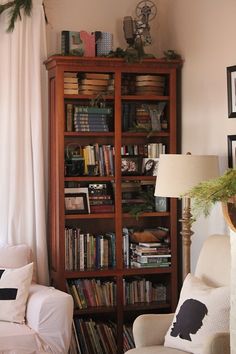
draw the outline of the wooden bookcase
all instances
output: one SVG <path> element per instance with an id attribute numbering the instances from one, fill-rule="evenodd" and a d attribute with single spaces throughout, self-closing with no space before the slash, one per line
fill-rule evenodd
<path id="1" fill-rule="evenodd" d="M 50 274 L 52 285 L 64 291 L 68 290 L 66 283 L 73 279 L 92 279 L 112 282 L 115 288 L 115 303 L 109 306 L 99 306 L 75 309 L 75 318 L 93 319 L 104 322 L 113 321 L 116 325 L 116 333 L 117 353 L 123 353 L 123 323 L 131 325 L 136 316 L 142 313 L 154 312 L 168 312 L 174 310 L 177 302 L 178 294 L 177 253 L 177 203 L 175 199 L 168 201 L 168 211 L 161 212 L 151 211 L 141 213 L 137 219 L 129 213 L 122 211 L 122 187 L 125 181 L 154 184 L 156 177 L 143 175 L 139 169 L 139 174 L 126 176 L 121 173 L 121 146 L 134 145 L 146 146 L 152 143 L 161 143 L 165 145 L 166 153 L 177 153 L 179 144 L 177 132 L 180 124 L 177 109 L 179 79 L 182 62 L 177 60 L 168 61 L 163 59 L 146 59 L 139 63 L 127 63 L 123 59 L 113 58 L 90 58 L 66 56 L 52 56 L 46 62 L 49 80 L 50 163 L 49 168 L 49 238 Z M 95 95 L 79 94 L 64 94 L 64 72 L 71 73 L 107 73 L 113 78 L 114 90 L 105 96 L 105 104 L 112 108 L 112 128 L 105 132 L 83 131 L 67 131 L 67 104 L 88 106 Z M 135 268 L 123 264 L 123 228 L 153 228 L 162 226 L 169 229 L 169 233 L 171 252 L 171 267 L 161 267 Z M 112 231 L 115 235 L 115 264 L 111 267 L 98 268 L 94 265 L 92 269 L 78 270 L 66 270 L 66 249 L 65 227 L 79 229 L 82 234 L 100 235 Z M 114 156 L 114 175 L 88 175 L 70 176 L 65 171 L 65 158 L 69 146 L 74 145 L 83 146 L 96 144 L 113 146 Z M 114 212 L 89 213 L 66 213 L 64 188 L 74 186 L 85 188 L 90 184 L 111 184 L 113 188 Z M 164 114 L 167 125 L 160 131 L 124 130 L 124 106 L 137 106 L 157 104 L 159 102 L 166 102 Z M 130 282 L 139 279 L 148 279 L 154 284 L 163 283 L 166 288 L 166 301 L 139 302 L 128 305 L 124 303 L 124 281 Z M 163 77 L 166 85 L 162 94 L 149 93 L 139 94 L 131 89 L 132 83 L 138 75 L 147 75 Z"/>

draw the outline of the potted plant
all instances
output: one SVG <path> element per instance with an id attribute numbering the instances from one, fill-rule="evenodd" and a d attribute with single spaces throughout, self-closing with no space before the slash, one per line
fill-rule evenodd
<path id="1" fill-rule="evenodd" d="M 191 198 L 192 202 L 192 211 L 194 219 L 195 219 L 201 214 L 208 216 L 213 206 L 218 202 L 222 203 L 224 217 L 231 228 L 236 232 L 236 169 L 228 169 L 222 176 L 202 182 L 197 185 L 190 190 L 186 195 Z"/>

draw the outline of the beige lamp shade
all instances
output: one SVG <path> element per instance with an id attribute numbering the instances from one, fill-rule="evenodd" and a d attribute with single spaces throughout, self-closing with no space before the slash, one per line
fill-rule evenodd
<path id="1" fill-rule="evenodd" d="M 156 179 L 155 196 L 168 197 L 181 197 L 193 187 L 199 183 L 219 176 L 219 165 L 218 156 L 213 155 L 169 154 L 161 154 L 159 160 L 157 177 Z"/>

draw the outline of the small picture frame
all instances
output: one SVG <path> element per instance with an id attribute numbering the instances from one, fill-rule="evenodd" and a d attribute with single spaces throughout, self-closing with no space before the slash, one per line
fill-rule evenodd
<path id="1" fill-rule="evenodd" d="M 142 174 L 148 176 L 157 176 L 159 160 L 159 158 L 143 158 L 142 167 Z"/>
<path id="2" fill-rule="evenodd" d="M 229 135 L 227 136 L 228 144 L 228 167 L 231 168 L 236 168 L 236 135 Z"/>
<path id="3" fill-rule="evenodd" d="M 158 212 L 167 212 L 168 208 L 167 203 L 167 198 L 165 197 L 155 197 L 155 211 Z"/>
<path id="4" fill-rule="evenodd" d="M 228 104 L 228 117 L 231 118 L 235 118 L 236 116 L 236 65 L 234 66 L 227 67 L 227 86 Z"/>
<path id="5" fill-rule="evenodd" d="M 88 209 L 87 198 L 86 193 L 67 193 L 69 194 L 65 194 L 65 213 L 68 214 L 86 214 L 88 213 Z"/>
<path id="6" fill-rule="evenodd" d="M 141 173 L 140 168 L 140 158 L 136 156 L 126 156 L 121 158 L 121 171 L 122 175 L 138 175 Z"/>
<path id="7" fill-rule="evenodd" d="M 77 188 L 66 188 L 64 189 L 65 199 L 65 213 L 68 214 L 85 214 L 90 213 L 89 194 L 88 188 L 86 187 L 79 187 Z M 72 199 L 68 199 L 71 197 L 76 198 L 76 196 L 78 196 L 78 200 Z M 76 204 L 78 204 L 78 208 L 76 210 Z"/>

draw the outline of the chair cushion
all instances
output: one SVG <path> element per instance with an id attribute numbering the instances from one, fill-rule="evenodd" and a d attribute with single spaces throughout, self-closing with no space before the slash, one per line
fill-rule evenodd
<path id="1" fill-rule="evenodd" d="M 157 346 L 152 346 L 136 348 L 130 350 L 125 353 L 126 354 L 188 354 L 188 352 L 176 349 L 164 347 L 159 345 Z"/>
<path id="2" fill-rule="evenodd" d="M 44 353 L 40 341 L 37 337 L 37 335 L 34 330 L 30 329 L 27 325 L 0 321 L 0 354 L 27 354 Z"/>
<path id="3" fill-rule="evenodd" d="M 228 286 L 214 288 L 207 285 L 200 279 L 190 274 L 189 273 L 183 284 L 178 305 L 171 325 L 165 337 L 165 346 L 183 350 L 189 352 L 196 354 L 202 354 L 204 342 L 207 336 L 219 332 L 225 332 L 229 331 L 230 296 L 230 290 Z"/>
<path id="4" fill-rule="evenodd" d="M 33 263 L 28 264 L 23 267 L 12 269 L 0 269 L 0 320 L 14 322 L 23 323 L 25 319 L 26 302 L 29 294 L 29 288 L 32 280 L 33 268 Z"/>

